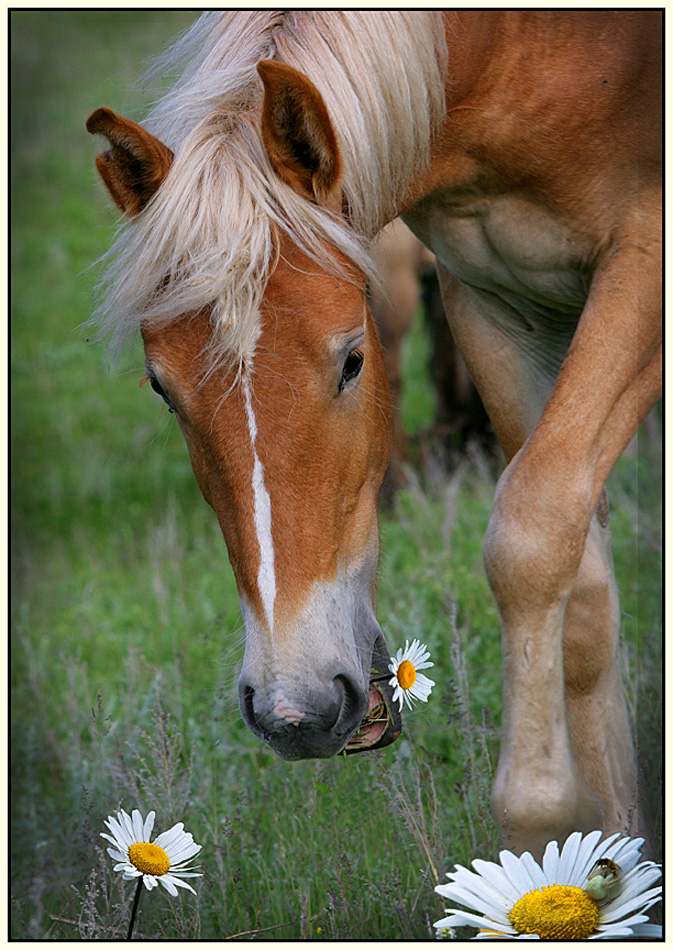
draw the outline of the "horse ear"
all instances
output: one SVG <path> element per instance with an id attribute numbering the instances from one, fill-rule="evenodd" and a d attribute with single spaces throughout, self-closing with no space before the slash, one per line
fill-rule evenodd
<path id="1" fill-rule="evenodd" d="M 263 60 L 256 66 L 264 85 L 264 98 L 261 127 L 264 144 L 271 163 L 278 176 L 300 194 L 319 204 L 336 211 L 341 210 L 341 161 L 336 138 L 328 112 L 320 92 L 310 80 L 291 66 L 270 60 Z"/>
<path id="2" fill-rule="evenodd" d="M 93 134 L 102 134 L 107 138 L 111 146 L 109 150 L 98 155 L 96 159 L 96 167 L 117 206 L 128 216 L 135 216 L 156 192 L 166 176 L 173 159 L 173 152 L 139 125 L 116 114 L 110 108 L 98 108 L 88 119 L 86 125 L 88 131 Z"/>

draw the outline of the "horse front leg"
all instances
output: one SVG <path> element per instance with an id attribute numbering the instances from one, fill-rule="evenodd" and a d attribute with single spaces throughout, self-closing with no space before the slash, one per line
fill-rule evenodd
<path id="1" fill-rule="evenodd" d="M 645 254 L 627 243 L 594 278 L 587 304 L 556 382 L 546 393 L 531 362 L 489 316 L 478 298 L 440 271 L 447 315 L 509 463 L 499 482 L 485 541 L 484 561 L 502 620 L 503 684 L 502 744 L 493 793 L 494 808 L 502 828 L 504 844 L 516 851 L 530 850 L 539 857 L 549 839 L 563 840 L 573 830 L 635 831 L 637 826 L 636 766 L 620 672 L 618 599 L 611 558 L 604 485 L 613 465 L 661 393 L 660 257 L 654 252 Z"/>
<path id="2" fill-rule="evenodd" d="M 575 740 L 584 735 L 586 723 L 571 712 L 575 695 L 567 690 L 566 652 L 574 656 L 601 732 L 610 704 L 622 709 L 621 682 L 617 680 L 618 695 L 603 695 L 597 705 L 597 684 L 608 679 L 614 684 L 614 667 L 618 667 L 617 634 L 607 569 L 601 560 L 604 604 L 588 604 L 584 590 L 577 586 L 582 563 L 590 557 L 583 550 L 582 514 L 588 503 L 568 472 L 564 499 L 552 491 L 556 474 L 537 466 L 529 471 L 519 456 L 505 472 L 498 487 L 484 547 L 485 566 L 502 620 L 503 698 L 502 740 L 492 799 L 502 831 L 504 845 L 519 853 L 528 849 L 539 859 L 550 839 L 563 841 L 572 830 L 588 831 L 604 826 L 603 804 L 583 766 L 585 744 Z M 631 771 L 632 749 L 620 749 L 620 767 Z M 590 617 L 589 626 L 567 624 L 572 615 Z M 540 480 L 551 496 L 542 501 L 539 491 Z M 595 762 L 600 774 L 605 764 Z"/>
<path id="3" fill-rule="evenodd" d="M 518 852 L 528 848 L 539 856 L 548 840 L 565 838 L 573 829 L 633 832 L 637 808 L 636 766 L 620 672 L 618 642 L 619 608 L 610 552 L 604 485 L 609 473 L 661 391 L 660 269 L 655 258 L 624 251 L 596 276 L 576 334 L 550 397 L 533 432 L 509 464 L 499 484 L 485 542 L 485 566 L 502 616 L 504 679 L 503 742 L 494 789 L 494 804 L 507 844 Z"/>

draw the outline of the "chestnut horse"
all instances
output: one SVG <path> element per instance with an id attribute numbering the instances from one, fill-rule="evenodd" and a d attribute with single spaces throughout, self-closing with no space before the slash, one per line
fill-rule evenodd
<path id="1" fill-rule="evenodd" d="M 508 846 L 537 852 L 575 829 L 635 830 L 639 812 L 635 758 L 620 672 L 618 599 L 610 550 L 605 482 L 615 462 L 658 397 L 661 385 L 661 11 L 299 11 L 222 11 L 203 16 L 163 63 L 183 73 L 141 126 L 104 107 L 93 112 L 86 126 L 110 142 L 96 165 L 114 201 L 129 220 L 110 254 L 99 319 L 115 347 L 133 330 L 143 333 L 147 378 L 177 416 L 201 491 L 217 513 L 238 585 L 247 635 L 239 688 L 242 717 L 257 735 L 288 760 L 380 746 L 399 736 L 401 725 L 385 676 L 389 652 L 374 613 L 378 546 L 376 499 L 391 445 L 389 396 L 382 353 L 365 300 L 366 280 L 376 279 L 371 247 L 376 234 L 399 213 L 437 258 L 446 314 L 508 462 L 498 486 L 483 549 L 487 574 L 501 614 L 504 696 L 501 751 L 492 795 Z"/>

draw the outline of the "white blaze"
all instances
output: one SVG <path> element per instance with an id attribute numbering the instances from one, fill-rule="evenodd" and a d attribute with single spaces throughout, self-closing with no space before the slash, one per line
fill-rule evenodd
<path id="1" fill-rule="evenodd" d="M 264 482 L 264 470 L 256 450 L 257 427 L 251 397 L 248 374 L 242 376 L 242 383 L 245 400 L 245 406 L 253 457 L 253 472 L 252 481 L 254 504 L 254 520 L 260 555 L 260 563 L 258 573 L 258 588 L 266 616 L 269 631 L 273 634 L 274 606 L 276 590 L 273 543 L 271 521 L 271 506 L 270 497 Z"/>

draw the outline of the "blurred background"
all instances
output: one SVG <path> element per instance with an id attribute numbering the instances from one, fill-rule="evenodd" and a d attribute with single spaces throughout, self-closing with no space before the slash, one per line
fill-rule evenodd
<path id="1" fill-rule="evenodd" d="M 138 345 L 110 371 L 101 346 L 88 342 L 97 261 L 110 245 L 118 221 L 92 164 L 100 145 L 85 130 L 86 117 L 102 104 L 138 121 L 160 88 L 137 85 L 151 59 L 197 16 L 194 11 L 11 11 L 11 934 L 14 939 L 115 939 L 125 934 L 134 885 L 119 880 L 102 845 L 103 819 L 120 807 L 157 810 L 157 833 L 179 819 L 203 846 L 198 895 L 144 894 L 135 933 L 144 938 L 426 939 L 444 908 L 432 888 L 455 863 L 497 856 L 498 838 L 490 816 L 489 791 L 497 754 L 501 705 L 499 625 L 481 562 L 481 546 L 500 462 L 484 420 L 471 428 L 446 418 L 432 363 L 434 293 L 431 261 L 418 264 L 419 287 L 405 331 L 395 338 L 400 447 L 397 470 L 388 482 L 381 517 L 379 616 L 392 650 L 416 635 L 429 644 L 436 686 L 428 704 L 406 716 L 404 737 L 384 752 L 289 764 L 276 759 L 244 726 L 237 709 L 236 682 L 243 651 L 243 631 L 235 585 L 216 519 L 198 491 L 179 429 L 149 388 L 139 391 L 144 365 Z M 624 675 L 638 740 L 642 787 L 655 855 L 661 857 L 661 422 L 657 409 L 614 472 L 609 484 L 613 546 L 622 601 Z"/>

